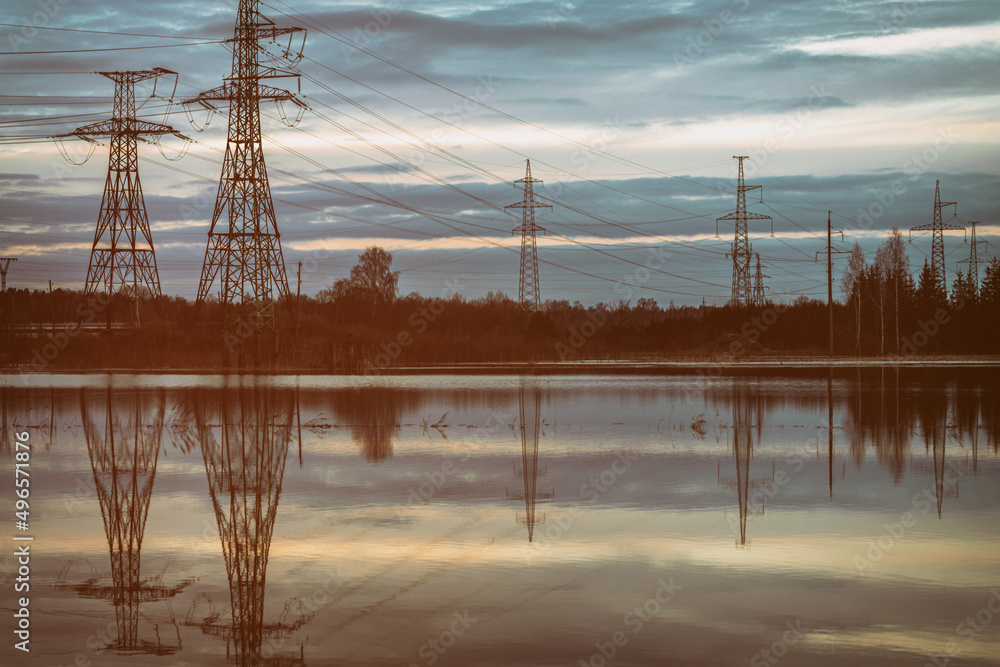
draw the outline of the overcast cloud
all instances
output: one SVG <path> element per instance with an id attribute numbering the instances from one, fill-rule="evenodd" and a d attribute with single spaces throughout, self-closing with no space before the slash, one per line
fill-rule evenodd
<path id="1" fill-rule="evenodd" d="M 375 242 L 393 250 L 402 291 L 438 294 L 445 280 L 458 280 L 468 298 L 496 288 L 517 296 L 517 246 L 509 231 L 519 223 L 502 208 L 521 199 L 512 182 L 523 176 L 526 157 L 554 209 L 540 213 L 539 223 L 550 232 L 540 244 L 542 296 L 590 303 L 617 298 L 616 281 L 636 282 L 633 272 L 655 246 L 671 250 L 670 262 L 632 294 L 681 303 L 724 302 L 730 292 L 732 227 L 714 221 L 735 208 L 736 155 L 749 155 L 747 181 L 764 187 L 750 196 L 752 211 L 774 217 L 774 225 L 753 226 L 753 245 L 768 268 L 772 297 L 825 296 L 825 267 L 812 261 L 825 243 L 826 210 L 845 234 L 844 249 L 857 241 L 872 253 L 889 228 L 931 223 L 936 179 L 961 224 L 977 220 L 995 255 L 1000 231 L 1000 119 L 998 109 L 1000 25 L 994 0 L 917 2 L 712 0 L 707 2 L 414 2 L 361 5 L 313 0 L 267 0 L 260 10 L 278 24 L 308 27 L 301 91 L 310 106 L 298 128 L 285 128 L 273 103 L 262 104 L 266 152 L 286 264 L 322 257 L 302 286 L 310 294 L 347 273 L 363 246 Z M 178 100 L 219 85 L 231 67 L 229 52 L 220 44 L 97 52 L 26 55 L 30 52 L 177 44 L 231 36 L 236 2 L 7 2 L 7 23 L 155 35 L 146 37 L 0 27 L 0 82 L 0 137 L 61 134 L 110 115 L 114 84 L 87 72 L 162 67 L 179 72 Z M 19 143 L 0 141 L 0 253 L 20 258 L 7 276 L 10 286 L 82 288 L 107 167 L 107 147 L 99 146 L 84 167 L 65 164 L 52 142 Z M 182 111 L 153 98 L 140 112 L 149 120 L 168 123 L 198 141 L 183 160 L 169 163 L 151 144 L 140 144 L 142 181 L 165 293 L 194 296 L 225 146 L 226 116 L 219 113 L 206 131 L 197 134 Z M 959 232 L 945 239 L 950 278 L 970 247 Z M 929 256 L 930 238 L 916 233 L 907 250 L 915 269 Z M 410 73 L 357 50 L 352 41 L 403 67 Z M 168 158 L 183 144 L 172 137 L 161 142 Z M 75 140 L 66 147 L 81 158 L 89 145 Z M 370 188 L 403 206 L 375 203 Z M 276 79 L 270 84 L 298 89 L 296 79 Z M 142 84 L 140 102 L 153 91 Z"/>

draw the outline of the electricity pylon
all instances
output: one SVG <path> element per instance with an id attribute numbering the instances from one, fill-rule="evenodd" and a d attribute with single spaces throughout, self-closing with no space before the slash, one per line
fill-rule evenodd
<path id="1" fill-rule="evenodd" d="M 760 441 L 763 417 L 763 401 L 758 388 L 747 384 L 734 382 L 732 389 L 732 426 L 733 446 L 732 451 L 736 467 L 736 478 L 722 477 L 720 461 L 717 475 L 719 484 L 737 492 L 739 513 L 738 524 L 739 535 L 736 539 L 736 547 L 740 549 L 750 548 L 750 541 L 747 535 L 747 519 L 749 515 L 763 514 L 763 494 L 761 498 L 762 505 L 760 511 L 750 508 L 751 498 L 749 490 L 767 488 L 767 484 L 773 484 L 773 479 L 750 478 L 750 465 L 755 447 Z M 727 514 L 727 521 L 736 532 L 737 521 Z M 756 430 L 756 441 L 753 435 Z"/>
<path id="2" fill-rule="evenodd" d="M 767 301 L 765 291 L 770 288 L 765 287 L 763 279 L 766 278 L 771 279 L 769 275 L 763 274 L 762 269 L 767 267 L 762 267 L 759 253 L 756 253 L 756 269 L 753 290 L 751 300 L 751 305 L 755 307 L 763 307 Z"/>
<path id="3" fill-rule="evenodd" d="M 743 162 L 749 156 L 733 156 L 739 163 L 737 198 L 737 207 L 736 211 L 718 219 L 716 237 L 718 237 L 718 221 L 735 220 L 735 232 L 732 252 L 726 254 L 733 257 L 733 278 L 731 304 L 738 306 L 747 306 L 752 304 L 751 266 L 752 248 L 748 236 L 748 220 L 768 220 L 772 221 L 771 234 L 773 238 L 773 219 L 769 216 L 748 212 L 746 204 L 746 192 L 763 186 L 745 186 Z"/>
<path id="4" fill-rule="evenodd" d="M 554 497 L 554 492 L 539 491 L 537 487 L 539 472 L 538 460 L 539 448 L 541 395 L 538 388 L 534 387 L 529 398 L 523 385 L 519 390 L 519 401 L 520 435 L 522 446 L 522 473 L 524 489 L 525 514 L 524 521 L 527 528 L 529 542 L 533 541 L 534 528 L 538 522 L 545 523 L 544 513 L 540 519 L 536 513 L 536 503 L 538 499 L 550 499 Z"/>
<path id="5" fill-rule="evenodd" d="M 979 280 L 978 275 L 978 244 L 988 245 L 988 240 L 977 240 L 976 227 L 979 223 L 978 221 L 970 221 L 971 231 L 971 242 L 969 259 L 965 260 L 960 260 L 959 264 L 968 262 L 969 266 L 968 272 L 969 288 L 973 297 L 976 298 L 978 294 L 978 284 Z"/>
<path id="6" fill-rule="evenodd" d="M 91 296 L 103 290 L 109 297 L 124 293 L 135 300 L 137 317 L 139 299 L 146 293 L 159 298 L 161 291 L 153 244 L 139 176 L 137 143 L 140 137 L 172 134 L 185 138 L 168 125 L 141 121 L 136 118 L 135 84 L 140 82 L 177 73 L 161 68 L 149 70 L 131 71 L 97 72 L 115 82 L 115 94 L 112 118 L 78 128 L 70 134 L 92 142 L 97 137 L 110 138 L 110 154 L 108 171 L 101 208 L 93 242 L 85 285 L 85 294 Z M 110 326 L 111 311 L 109 307 L 108 320 Z"/>
<path id="7" fill-rule="evenodd" d="M 263 639 L 282 636 L 295 629 L 280 623 L 265 625 L 263 616 L 267 564 L 292 428 L 292 402 L 278 400 L 275 391 L 255 389 L 238 389 L 234 402 L 231 394 L 220 395 L 221 408 L 219 416 L 209 415 L 200 404 L 196 410 L 196 423 L 229 581 L 232 619 L 231 627 L 226 629 L 233 640 L 237 665 L 263 665 Z M 210 423 L 220 423 L 217 438 Z"/>
<path id="8" fill-rule="evenodd" d="M 535 201 L 533 191 L 534 184 L 543 182 L 531 176 L 530 160 L 527 160 L 526 173 L 525 177 L 515 182 L 523 184 L 524 198 L 521 202 L 506 206 L 505 209 L 522 209 L 522 224 L 513 230 L 511 235 L 521 232 L 520 270 L 519 287 L 519 305 L 523 313 L 537 312 L 540 308 L 540 289 L 537 258 L 536 233 L 547 231 L 535 223 L 535 208 L 552 208 L 552 206 Z"/>
<path id="9" fill-rule="evenodd" d="M 942 218 L 942 208 L 946 206 L 957 206 L 957 202 L 942 202 L 940 195 L 940 180 L 936 184 L 933 222 L 929 225 L 916 226 L 910 229 L 912 242 L 912 231 L 923 231 L 928 230 L 932 231 L 932 243 L 931 266 L 937 287 L 943 294 L 947 294 L 947 288 L 946 284 L 943 234 L 944 230 L 965 230 L 963 226 L 952 224 L 944 224 Z"/>
<path id="10" fill-rule="evenodd" d="M 0 287 L 0 292 L 6 292 L 6 276 L 11 262 L 16 262 L 18 258 L 6 257 L 0 257 L 0 282 L 2 282 L 2 287 Z"/>
<path id="11" fill-rule="evenodd" d="M 280 28 L 259 13 L 259 0 L 240 0 L 233 39 L 227 40 L 233 50 L 232 73 L 223 85 L 183 102 L 213 109 L 216 102 L 229 102 L 228 136 L 222 171 L 198 289 L 197 303 L 205 302 L 217 277 L 220 281 L 220 294 L 224 309 L 223 332 L 228 344 L 246 338 L 236 335 L 237 330 L 250 330 L 256 335 L 275 330 L 275 299 L 290 295 L 263 152 L 259 103 L 264 100 L 289 101 L 301 107 L 305 106 L 293 93 L 261 84 L 262 79 L 299 76 L 292 71 L 261 64 L 261 60 L 275 59 L 263 51 L 260 40 L 289 35 L 289 45 L 280 59 L 293 63 L 301 58 L 301 52 L 292 53 L 290 35 L 304 30 L 296 27 Z"/>
<path id="12" fill-rule="evenodd" d="M 112 582 L 110 586 L 91 580 L 74 587 L 81 596 L 111 600 L 115 608 L 117 635 L 111 646 L 117 653 L 170 655 L 180 649 L 180 637 L 175 645 L 165 644 L 157 628 L 155 640 L 139 638 L 140 604 L 174 597 L 191 582 L 185 581 L 172 587 L 164 586 L 159 576 L 142 580 L 140 570 L 141 547 L 154 484 L 164 422 L 165 398 L 161 395 L 155 406 L 145 404 L 138 391 L 131 400 L 113 395 L 110 386 L 105 393 L 103 427 L 90 416 L 90 400 L 85 390 L 81 390 L 81 417 L 97 495 L 103 517 L 111 564 Z"/>

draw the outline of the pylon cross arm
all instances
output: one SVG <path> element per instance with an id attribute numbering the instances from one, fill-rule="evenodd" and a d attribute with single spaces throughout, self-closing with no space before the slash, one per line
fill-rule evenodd
<path id="1" fill-rule="evenodd" d="M 211 107 L 210 101 L 232 101 L 237 99 L 238 92 L 236 86 L 230 81 L 221 86 L 201 93 L 195 97 L 182 101 L 181 105 L 200 104 L 207 107 Z M 258 85 L 256 96 L 259 100 L 269 100 L 290 101 L 305 106 L 294 94 L 286 90 L 264 85 Z"/>
<path id="2" fill-rule="evenodd" d="M 111 119 L 80 127 L 75 130 L 67 136 L 114 136 L 130 134 L 139 135 L 147 134 L 151 135 L 160 134 L 177 134 L 176 130 L 167 125 L 130 119 L 127 124 L 121 120 Z"/>
<path id="3" fill-rule="evenodd" d="M 305 31 L 305 29 L 300 27 L 277 27 L 273 25 L 256 25 L 256 39 L 273 39 L 279 36 Z M 229 38 L 223 43 L 230 43 L 239 41 L 239 38 Z"/>
<path id="4" fill-rule="evenodd" d="M 516 209 L 539 208 L 552 208 L 551 205 L 534 202 L 521 202 L 505 206 L 505 209 L 516 208 Z"/>

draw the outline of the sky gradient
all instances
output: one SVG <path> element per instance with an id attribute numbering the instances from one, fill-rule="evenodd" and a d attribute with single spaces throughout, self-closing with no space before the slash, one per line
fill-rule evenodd
<path id="1" fill-rule="evenodd" d="M 311 295 L 346 274 L 363 248 L 374 243 L 393 251 L 402 293 L 438 294 L 450 280 L 470 299 L 498 289 L 517 297 L 518 240 L 509 233 L 520 222 L 502 210 L 522 197 L 511 182 L 523 176 L 527 157 L 553 210 L 540 212 L 538 221 L 548 232 L 539 247 L 542 298 L 594 303 L 625 297 L 682 303 L 724 303 L 730 296 L 732 224 L 714 221 L 735 209 L 736 155 L 747 155 L 747 182 L 764 186 L 749 197 L 751 212 L 774 216 L 774 227 L 751 224 L 751 242 L 766 266 L 771 297 L 785 302 L 801 295 L 825 299 L 825 263 L 813 263 L 825 240 L 826 211 L 844 234 L 844 250 L 858 240 L 871 257 L 888 230 L 931 223 L 936 179 L 959 224 L 975 221 L 994 255 L 1000 231 L 1000 119 L 996 116 L 1000 26 L 993 1 L 824 3 L 721 0 L 706 2 L 411 2 L 361 6 L 334 2 L 267 0 L 260 11 L 277 23 L 309 28 L 301 79 L 277 79 L 271 85 L 299 89 L 310 107 L 296 128 L 285 128 L 273 103 L 262 104 L 265 149 L 286 264 L 293 291 L 296 262 L 304 261 L 303 292 Z M 74 32 L 2 26 L 6 55 L 0 55 L 0 138 L 55 135 L 110 116 L 113 83 L 88 72 L 162 67 L 179 72 L 178 101 L 218 85 L 230 69 L 231 54 L 219 43 L 193 43 L 232 35 L 235 2 L 204 3 L 68 3 L 49 15 L 26 10 L 7 14 L 10 24 L 68 28 Z M 99 145 L 85 166 L 66 165 L 52 141 L 0 140 L 0 253 L 20 258 L 7 275 L 10 287 L 82 287 L 107 167 L 107 148 Z M 196 140 L 184 160 L 168 162 L 184 142 L 165 138 L 161 148 L 140 143 L 141 175 L 164 293 L 194 297 L 225 146 L 226 114 L 198 134 L 181 109 L 150 98 L 139 115 L 168 124 Z M 969 247 L 960 231 L 945 238 L 949 285 Z M 930 254 L 930 236 L 915 233 L 907 250 L 914 272 Z M 654 247 L 671 252 L 659 273 L 640 270 Z M 40 51 L 124 48 L 169 44 L 167 48 L 35 54 Z M 82 158 L 88 145 L 70 140 L 66 150 Z M 136 92 L 141 103 L 153 90 L 142 84 Z M 108 35 L 78 31 L 112 31 L 153 36 Z"/>

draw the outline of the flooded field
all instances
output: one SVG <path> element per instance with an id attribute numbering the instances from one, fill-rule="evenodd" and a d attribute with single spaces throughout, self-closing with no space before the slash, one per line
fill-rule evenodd
<path id="1" fill-rule="evenodd" d="M 5 512 L 13 515 L 16 434 L 28 432 L 30 447 L 30 526 L 11 535 L 30 536 L 30 661 L 48 665 L 712 665 L 987 665 L 1000 657 L 1000 426 L 997 369 L 835 368 L 759 376 L 717 377 L 644 375 L 300 377 L 136 376 L 4 376 L 2 393 Z M 10 592 L 18 575 L 17 558 L 9 548 L 0 559 L 4 588 Z M 8 640 L 0 650 L 0 663 L 19 654 Z M 16 603 L 4 594 L 8 622 Z"/>

